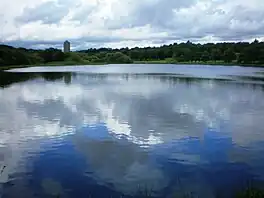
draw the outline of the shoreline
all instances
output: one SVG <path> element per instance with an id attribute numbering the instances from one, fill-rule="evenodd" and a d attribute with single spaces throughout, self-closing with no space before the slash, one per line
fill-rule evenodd
<path id="1" fill-rule="evenodd" d="M 85 65 L 83 66 L 96 65 L 106 65 L 106 63 L 90 63 L 84 62 L 86 63 L 82 62 L 83 63 L 79 62 L 53 62 L 49 63 L 43 64 L 34 65 L 36 64 L 30 65 L 16 65 L 4 66 L 0 67 L 0 71 L 3 71 L 13 69 L 25 68 L 32 67 L 51 67 L 72 66 Z"/>
<path id="2" fill-rule="evenodd" d="M 175 62 L 157 61 L 135 61 L 132 63 L 127 64 L 128 65 L 131 64 L 136 64 L 134 65 L 141 64 L 159 64 L 170 65 L 168 64 L 177 65 L 196 65 L 215 66 L 232 66 L 247 67 L 251 67 L 264 68 L 264 65 L 248 64 L 238 64 L 232 63 L 212 62 Z M 4 66 L 0 67 L 0 71 L 4 71 L 6 70 L 23 68 L 32 67 L 51 67 L 70 66 L 79 66 L 77 65 L 89 66 L 93 65 L 94 66 L 96 65 L 101 66 L 105 65 L 114 64 L 126 65 L 126 64 L 122 63 L 95 63 L 89 62 L 91 63 L 83 62 L 52 62 L 50 63 L 34 65 L 18 65 Z"/>
<path id="3" fill-rule="evenodd" d="M 250 67 L 263 67 L 264 69 L 264 64 L 259 64 L 261 65 L 255 64 L 246 64 L 232 63 L 218 62 L 186 62 L 170 62 L 162 60 L 160 61 L 134 61 L 133 65 L 134 64 L 166 64 L 183 65 L 200 65 L 223 66 L 233 66 Z"/>

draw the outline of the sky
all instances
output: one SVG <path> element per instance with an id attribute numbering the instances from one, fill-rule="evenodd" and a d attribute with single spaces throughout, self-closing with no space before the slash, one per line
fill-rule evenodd
<path id="1" fill-rule="evenodd" d="M 264 35 L 264 0 L 258 0 L 158 0 L 47 0 L 0 0 L 0 42 L 9 45 L 31 48 L 44 48 L 51 47 L 62 48 L 62 44 L 66 39 L 71 42 L 73 50 L 103 47 L 111 47 L 111 48 L 155 46 L 177 42 L 185 42 L 189 40 L 196 43 L 232 41 L 251 41 L 257 38 L 263 41 Z"/>

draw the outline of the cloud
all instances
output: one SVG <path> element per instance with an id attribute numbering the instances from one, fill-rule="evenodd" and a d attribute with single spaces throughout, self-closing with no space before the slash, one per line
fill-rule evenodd
<path id="1" fill-rule="evenodd" d="M 103 43 L 117 42 L 122 41 L 122 38 L 121 37 L 117 37 L 97 36 L 89 36 L 91 37 L 86 37 L 71 39 L 71 43 L 73 46 L 73 50 L 74 48 L 74 47 L 78 46 L 77 49 L 86 49 L 87 47 L 92 45 L 95 44 L 95 47 L 98 47 Z M 67 38 L 65 36 L 65 39 L 51 40 L 13 40 L 5 42 L 7 44 L 12 46 L 30 48 L 43 48 L 43 46 L 54 47 L 58 48 L 62 48 L 63 44 L 63 43 Z M 84 39 L 85 40 L 90 41 L 84 43 Z M 81 46 L 87 46 L 86 48 Z"/>
<path id="2" fill-rule="evenodd" d="M 104 184 L 111 183 L 115 189 L 129 194 L 137 191 L 137 184 L 159 191 L 165 187 L 169 179 L 163 169 L 150 163 L 149 156 L 154 156 L 176 161 L 183 168 L 184 164 L 197 165 L 203 160 L 202 156 L 209 160 L 205 149 L 200 156 L 199 149 L 193 149 L 197 143 L 201 147 L 208 144 L 206 137 L 212 147 L 206 149 L 219 149 L 218 157 L 229 153 L 230 148 L 220 148 L 222 140 L 228 137 L 228 141 L 235 145 L 232 151 L 249 146 L 264 139 L 262 123 L 264 118 L 263 113 L 263 90 L 257 86 L 253 89 L 248 86 L 217 81 L 196 81 L 192 83 L 186 79 L 169 78 L 156 76 L 130 76 L 126 78 L 121 76 L 77 74 L 71 78 L 71 84 L 66 84 L 62 81 L 49 82 L 42 79 L 36 79 L 32 81 L 17 83 L 0 90 L 0 131 L 4 131 L 1 135 L 0 144 L 8 147 L 3 149 L 0 146 L 0 152 L 10 156 L 10 161 L 3 161 L 10 167 L 17 171 L 17 165 L 21 165 L 21 160 L 27 159 L 24 153 L 36 155 L 41 150 L 40 145 L 41 140 L 48 139 L 58 141 L 67 136 L 89 164 L 88 174 L 97 181 Z M 248 153 L 243 154 L 243 159 L 236 159 L 250 164 L 250 156 L 256 156 L 256 149 L 248 149 Z M 98 140 L 93 140 L 93 133 L 96 138 L 98 134 L 103 136 Z M 8 171 L 6 177 L 0 183 L 8 181 Z M 196 141 L 188 141 L 189 137 L 194 138 Z M 211 136 L 218 135 L 215 141 Z M 120 71 L 120 67 L 112 67 Z M 100 66 L 95 68 L 100 72 Z M 149 147 L 143 150 L 142 146 Z M 112 156 L 117 156 L 114 161 Z M 187 179 L 193 179 L 192 175 Z M 113 163 L 104 163 L 109 161 Z"/>
<path id="3" fill-rule="evenodd" d="M 43 0 L 38 2 L 30 0 L 23 1 L 23 2 L 16 0 L 17 6 L 11 6 L 15 2 L 4 1 L 0 3 L 0 9 L 2 16 L 0 22 L 2 29 L 0 37 L 3 43 L 7 43 L 27 46 L 28 41 L 32 43 L 31 47 L 50 47 L 53 43 L 46 43 L 51 41 L 57 44 L 66 39 L 70 40 L 74 49 L 85 49 L 91 47 L 110 47 L 114 46 L 123 47 L 129 47 L 138 45 L 143 46 L 155 46 L 165 44 L 190 40 L 194 42 L 240 41 L 244 40 L 248 41 L 257 38 L 261 39 L 264 38 L 263 30 L 264 28 L 264 19 L 263 15 L 264 5 L 261 0 L 251 0 L 253 1 L 239 0 L 230 1 L 224 0 L 203 0 L 199 1 L 195 0 L 176 1 L 170 0 L 126 0 L 122 1 L 118 0 L 94 0 L 90 1 L 78 0 L 73 1 L 51 0 Z"/>
<path id="4" fill-rule="evenodd" d="M 203 4 L 203 1 L 187 9 L 181 9 L 175 12 L 175 17 L 171 24 L 171 28 L 177 29 L 177 31 L 173 32 L 172 31 L 172 35 L 177 35 L 182 38 L 202 38 L 207 36 L 211 36 L 221 41 L 228 41 L 233 40 L 237 41 L 250 39 L 256 37 L 263 37 L 262 31 L 264 23 L 263 16 L 263 12 L 261 11 L 264 7 L 260 6 L 261 8 L 249 5 L 246 1 L 235 1 L 232 3 L 223 1 L 223 3 L 218 3 L 221 1 L 208 1 L 207 4 Z M 188 30 L 188 34 L 186 30 Z"/>
<path id="5" fill-rule="evenodd" d="M 101 84 L 97 84 L 99 77 L 86 78 L 81 75 L 72 84 L 65 86 L 63 82 L 45 82 L 40 81 L 33 84 L 24 83 L 19 85 L 15 84 L 9 88 L 0 90 L 0 95 L 3 99 L 0 107 L 1 113 L 6 115 L 1 121 L 1 126 L 7 133 L 12 132 L 24 133 L 24 138 L 35 136 L 41 136 L 41 133 L 30 134 L 30 129 L 24 126 L 36 126 L 51 123 L 55 125 L 60 123 L 59 127 L 81 127 L 84 121 L 90 124 L 88 115 L 97 117 L 97 119 L 92 119 L 90 121 L 96 120 L 102 123 L 105 123 L 109 130 L 118 135 L 123 134 L 129 137 L 137 143 L 140 138 L 147 141 L 153 136 L 152 132 L 157 132 L 166 131 L 167 133 L 156 134 L 158 138 L 162 142 L 178 139 L 188 136 L 195 137 L 200 137 L 208 126 L 219 129 L 223 121 L 232 119 L 233 130 L 232 135 L 234 142 L 251 142 L 251 139 L 241 135 L 248 132 L 246 129 L 250 128 L 257 132 L 261 130 L 256 123 L 261 123 L 262 118 L 261 111 L 257 111 L 256 114 L 252 114 L 243 113 L 244 108 L 252 110 L 256 108 L 254 104 L 263 104 L 258 100 L 263 92 L 260 90 L 243 89 L 243 87 L 237 87 L 231 92 L 227 90 L 228 86 L 215 82 L 193 85 L 190 91 L 188 83 L 178 82 L 177 87 L 172 87 L 169 83 L 158 78 L 130 77 L 126 80 L 124 78 L 110 77 L 104 77 Z M 56 114 L 51 115 L 49 109 L 56 109 Z M 246 119 L 252 119 L 256 122 L 247 122 Z M 50 134 L 56 134 L 61 132 L 55 131 Z M 13 117 L 11 125 L 8 120 Z M 181 95 L 173 94 L 180 91 Z M 243 99 L 238 96 L 245 95 Z M 247 105 L 242 101 L 248 101 Z M 250 137 L 255 140 L 255 136 Z M 202 98 L 197 101 L 196 98 Z M 155 87 L 151 86 L 155 83 Z M 159 102 L 159 106 L 155 105 Z M 18 134 L 15 135 L 19 138 Z"/>
<path id="6" fill-rule="evenodd" d="M 17 17 L 17 21 L 23 23 L 28 23 L 37 21 L 41 21 L 44 24 L 58 24 L 69 12 L 69 5 L 65 5 L 52 1 L 47 1 L 49 2 L 45 2 L 32 8 L 28 7 L 24 8 L 23 13 L 21 16 Z"/>
<path id="7" fill-rule="evenodd" d="M 106 24 L 110 26 L 109 27 L 114 29 L 119 28 L 125 28 L 123 27 L 129 28 L 148 25 L 149 24 L 154 27 L 162 28 L 167 25 L 165 24 L 174 17 L 173 14 L 174 9 L 178 9 L 191 6 L 197 0 L 189 0 L 183 1 L 185 0 L 173 1 L 169 0 L 161 1 L 163 0 L 145 1 L 135 1 L 127 0 L 122 2 L 123 3 L 118 2 L 118 5 L 113 7 L 113 11 L 116 16 L 112 19 L 108 19 Z M 123 11 L 123 7 L 129 8 Z"/>

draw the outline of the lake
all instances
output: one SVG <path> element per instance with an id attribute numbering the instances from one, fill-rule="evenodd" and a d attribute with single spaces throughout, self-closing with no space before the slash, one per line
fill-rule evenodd
<path id="1" fill-rule="evenodd" d="M 231 197 L 251 186 L 262 189 L 264 184 L 264 68 L 219 66 L 177 65 L 108 65 L 98 66 L 38 67 L 15 69 L 0 73 L 0 197 L 4 198 L 15 197 L 63 197 L 67 198 L 110 197 L 166 197 L 170 198 L 187 197 Z"/>

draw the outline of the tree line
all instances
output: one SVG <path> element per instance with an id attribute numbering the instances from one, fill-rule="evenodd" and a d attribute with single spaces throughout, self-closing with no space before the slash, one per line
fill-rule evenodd
<path id="1" fill-rule="evenodd" d="M 254 42 L 220 43 L 195 44 L 189 41 L 184 43 L 176 43 L 168 45 L 164 45 L 159 47 L 131 48 L 124 48 L 118 49 L 104 48 L 94 49 L 94 48 L 67 53 L 63 53 L 60 49 L 50 48 L 44 50 L 40 50 L 20 48 L 16 48 L 5 45 L 0 45 L 0 66 L 19 65 L 50 64 L 54 63 L 69 64 L 75 64 L 112 63 L 126 63 L 149 62 L 154 61 L 162 63 L 207 63 L 211 64 L 216 63 L 222 64 L 257 65 L 264 65 L 264 42 L 260 42 L 256 39 Z"/>

